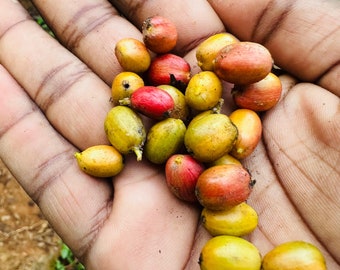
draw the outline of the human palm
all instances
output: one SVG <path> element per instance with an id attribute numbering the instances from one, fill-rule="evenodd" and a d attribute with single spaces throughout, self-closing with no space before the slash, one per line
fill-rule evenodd
<path id="1" fill-rule="evenodd" d="M 277 244 L 292 240 L 305 240 L 318 246 L 326 257 L 329 270 L 340 267 L 339 247 L 340 202 L 338 185 L 340 152 L 339 143 L 340 120 L 339 89 L 339 23 L 336 19 L 340 8 L 338 1 L 296 1 L 290 5 L 277 1 L 246 1 L 171 1 L 112 1 L 125 17 L 120 17 L 113 7 L 105 1 L 34 1 L 60 41 L 72 54 L 42 31 L 34 22 L 27 21 L 27 14 L 14 2 L 7 0 L 0 4 L 0 75 L 0 155 L 28 193 L 38 204 L 57 232 L 89 269 L 198 269 L 198 259 L 201 248 L 210 237 L 199 223 L 200 210 L 197 206 L 181 202 L 170 193 L 165 183 L 163 169 L 149 164 L 145 161 L 137 162 L 131 154 L 127 157 L 125 169 L 111 182 L 91 178 L 80 171 L 73 156 L 74 151 L 96 144 L 107 143 L 103 128 L 103 120 L 110 107 L 110 83 L 120 69 L 112 51 L 116 41 L 127 36 L 140 38 L 140 25 L 145 18 L 156 13 L 172 19 L 178 26 L 180 40 L 175 52 L 184 56 L 192 65 L 193 72 L 199 71 L 195 62 L 195 48 L 204 38 L 226 29 L 242 40 L 250 40 L 262 43 L 270 49 L 276 64 L 291 74 L 280 76 L 284 89 L 283 98 L 276 107 L 263 115 L 263 139 L 253 154 L 243 162 L 257 182 L 248 201 L 259 213 L 259 226 L 248 238 L 260 249 L 263 255 Z M 26 90 L 22 90 L 17 82 Z"/>

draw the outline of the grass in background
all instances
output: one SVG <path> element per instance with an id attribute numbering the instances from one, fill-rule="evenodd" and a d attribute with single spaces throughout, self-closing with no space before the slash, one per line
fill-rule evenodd
<path id="1" fill-rule="evenodd" d="M 68 246 L 67 246 L 63 243 L 61 247 L 60 254 L 58 258 L 55 263 L 54 268 L 56 270 L 85 270 L 85 268 L 74 256 L 72 252 L 69 248 Z"/>
<path id="2" fill-rule="evenodd" d="M 54 33 L 51 30 L 40 15 L 36 15 L 38 16 L 34 16 L 34 20 L 48 33 L 53 37 L 55 37 Z"/>

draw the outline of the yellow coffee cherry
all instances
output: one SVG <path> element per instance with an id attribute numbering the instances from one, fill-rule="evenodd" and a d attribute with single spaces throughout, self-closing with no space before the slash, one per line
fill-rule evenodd
<path id="1" fill-rule="evenodd" d="M 221 235 L 223 236 L 216 236 L 207 241 L 202 250 L 200 256 L 199 262 L 201 270 L 260 270 L 261 264 L 261 258 L 260 254 L 258 250 L 253 244 L 246 240 L 242 238 L 233 236 Z M 280 268 L 275 268 L 277 270 Z"/>
<path id="2" fill-rule="evenodd" d="M 229 33 L 219 33 L 209 37 L 205 40 L 197 47 L 196 52 L 196 57 L 198 66 L 203 70 L 213 71 L 214 67 L 214 60 L 219 50 L 228 45 L 232 43 L 239 42 L 239 41 L 236 37 Z"/>
<path id="3" fill-rule="evenodd" d="M 121 154 L 112 146 L 108 145 L 96 145 L 88 148 L 81 152 L 76 152 L 74 155 L 76 159 L 81 170 L 88 174 L 92 176 L 99 177 L 111 177 L 116 175 L 121 172 L 124 167 L 123 158 Z"/>
<path id="4" fill-rule="evenodd" d="M 277 246 L 266 254 L 263 258 L 262 266 L 262 270 L 325 270 L 327 269 L 324 257 L 318 248 L 311 244 L 303 241 L 290 241 Z"/>
<path id="5" fill-rule="evenodd" d="M 214 72 L 208 71 L 203 71 L 194 75 L 190 80 L 186 88 L 185 93 L 185 98 L 187 103 L 191 108 L 199 111 L 203 111 L 211 109 L 218 104 L 219 101 L 222 96 L 222 92 L 223 88 L 221 80 L 217 76 Z"/>
<path id="6" fill-rule="evenodd" d="M 125 155 L 134 152 L 136 155 L 138 161 L 142 160 L 143 145 L 144 145 L 146 138 L 146 132 L 141 118 L 138 113 L 137 113 L 130 108 L 126 106 L 115 106 L 108 112 L 104 122 L 104 129 L 108 139 L 113 146 L 122 154 Z"/>
<path id="7" fill-rule="evenodd" d="M 225 114 L 215 114 L 208 111 L 195 117 L 188 125 L 184 140 L 185 145 L 189 153 L 192 153 L 196 159 L 202 162 L 212 162 L 231 150 L 237 138 L 238 131 L 234 124 L 231 121 Z"/>
<path id="8" fill-rule="evenodd" d="M 151 62 L 151 56 L 145 45 L 142 41 L 132 38 L 123 38 L 116 43 L 115 50 L 115 55 L 118 61 L 124 70 L 125 71 L 129 71 L 137 73 L 142 73 L 146 71 L 149 67 Z"/>
<path id="9" fill-rule="evenodd" d="M 252 232 L 257 226 L 258 222 L 258 216 L 255 210 L 251 206 L 244 202 L 236 206 L 229 209 L 219 211 L 215 211 L 205 208 L 202 210 L 201 217 L 203 225 L 206 229 L 212 236 L 223 235 L 243 236 L 248 234 Z"/>
<path id="10" fill-rule="evenodd" d="M 156 87 L 163 89 L 163 90 L 170 94 L 174 101 L 175 105 L 174 109 L 171 111 L 169 117 L 180 119 L 183 121 L 185 121 L 188 119 L 190 112 L 189 106 L 187 104 L 185 99 L 185 95 L 177 88 L 173 86 L 169 85 L 160 85 Z"/>
<path id="11" fill-rule="evenodd" d="M 148 160 L 155 164 L 162 164 L 166 162 L 169 157 L 177 152 L 183 146 L 184 140 L 184 136 L 186 131 L 186 127 L 182 120 L 173 118 L 168 118 L 158 122 L 151 127 L 147 135 L 147 139 L 144 148 L 144 154 Z"/>
<path id="12" fill-rule="evenodd" d="M 232 149 L 229 154 L 233 156 L 238 159 L 243 159 L 249 156 L 255 149 L 261 139 L 262 131 L 262 122 L 260 118 L 256 112 L 252 110 L 246 109 L 237 109 L 230 114 L 229 117 L 238 130 L 238 137 Z"/>
<path id="13" fill-rule="evenodd" d="M 227 153 L 228 154 L 224 154 L 223 156 L 209 164 L 209 167 L 217 165 L 230 164 L 234 164 L 243 166 L 242 165 L 242 163 L 240 161 L 229 154 Z"/>
<path id="14" fill-rule="evenodd" d="M 111 89 L 112 89 L 112 100 L 115 105 L 119 105 L 119 100 L 121 100 L 125 98 L 129 98 L 132 93 L 137 89 L 143 86 L 144 86 L 144 82 L 142 78 L 137 74 L 133 72 L 123 71 L 116 76 L 113 81 Z"/>

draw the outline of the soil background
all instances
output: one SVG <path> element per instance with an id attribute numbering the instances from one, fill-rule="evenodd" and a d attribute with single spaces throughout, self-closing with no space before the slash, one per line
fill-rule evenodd
<path id="1" fill-rule="evenodd" d="M 53 269 L 53 265 L 58 256 L 60 248 L 61 241 L 49 224 L 44 218 L 36 204 L 31 200 L 12 175 L 0 159 L 0 270 L 38 270 Z"/>
<path id="2" fill-rule="evenodd" d="M 0 159 L 0 270 L 41 270 L 54 269 L 54 263 L 59 255 L 61 245 L 61 241 L 49 224 L 44 218 L 38 207 L 28 196 L 15 179 L 2 161 Z M 21 0 L 24 7 L 29 11 L 32 16 L 38 15 L 30 1 L 26 0 Z"/>

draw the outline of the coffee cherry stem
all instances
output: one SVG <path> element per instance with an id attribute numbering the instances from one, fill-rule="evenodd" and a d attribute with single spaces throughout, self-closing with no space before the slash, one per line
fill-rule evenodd
<path id="1" fill-rule="evenodd" d="M 131 103 L 131 101 L 129 97 L 125 97 L 127 98 L 124 98 L 120 100 L 119 101 L 119 105 L 129 106 Z"/>
<path id="2" fill-rule="evenodd" d="M 142 159 L 143 149 L 142 151 L 141 147 L 135 146 L 137 147 L 133 147 L 132 150 L 135 154 L 137 158 L 137 161 L 141 161 Z"/>
<path id="3" fill-rule="evenodd" d="M 221 97 L 215 107 L 212 108 L 213 113 L 219 114 L 220 112 L 221 114 L 221 110 L 224 103 L 224 99 L 222 98 Z"/>

